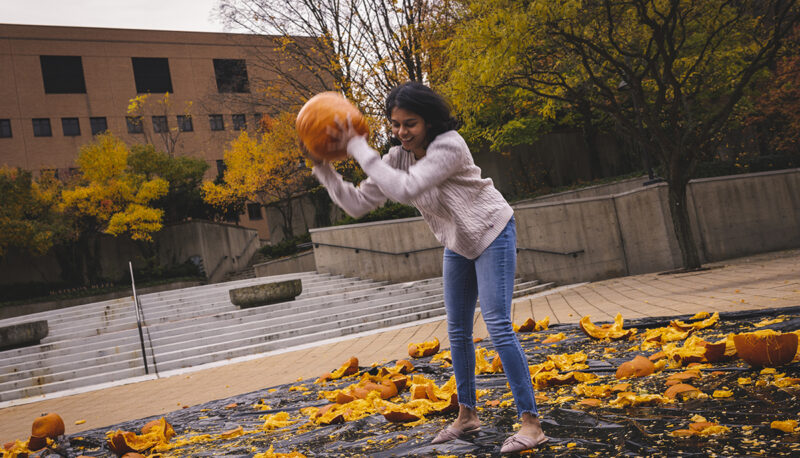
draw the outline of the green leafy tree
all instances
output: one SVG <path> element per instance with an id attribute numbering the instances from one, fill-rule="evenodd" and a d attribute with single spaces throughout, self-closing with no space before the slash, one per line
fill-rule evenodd
<path id="1" fill-rule="evenodd" d="M 732 114 L 749 87 L 774 63 L 785 39 L 800 19 L 795 0 L 767 0 L 751 3 L 726 0 L 600 0 L 589 2 L 574 0 L 479 0 L 469 1 L 458 32 L 449 49 L 452 59 L 451 92 L 463 100 L 473 97 L 482 100 L 480 87 L 518 89 L 541 98 L 540 113 L 546 118 L 564 107 L 588 107 L 611 118 L 648 153 L 656 156 L 664 170 L 673 225 L 685 269 L 700 268 L 701 261 L 690 227 L 685 188 L 701 156 L 717 149 Z"/>
<path id="2" fill-rule="evenodd" d="M 50 176 L 42 176 L 38 182 L 33 180 L 30 172 L 17 168 L 1 167 L 0 172 L 0 257 L 5 256 L 9 248 L 15 247 L 36 255 L 44 255 L 63 235 L 63 222 L 57 208 L 59 182 Z"/>

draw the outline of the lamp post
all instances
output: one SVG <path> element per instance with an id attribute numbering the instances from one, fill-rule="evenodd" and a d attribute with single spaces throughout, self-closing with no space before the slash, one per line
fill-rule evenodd
<path id="1" fill-rule="evenodd" d="M 645 186 L 663 181 L 663 179 L 654 175 L 652 164 L 648 148 L 641 144 L 638 140 L 634 139 L 634 147 L 638 149 L 642 158 L 645 167 L 648 173 L 648 180 L 642 185 Z M 637 101 L 631 90 L 632 89 L 628 82 L 623 78 L 617 86 L 617 90 L 621 92 L 628 92 L 632 103 L 639 132 L 644 132 Z"/>

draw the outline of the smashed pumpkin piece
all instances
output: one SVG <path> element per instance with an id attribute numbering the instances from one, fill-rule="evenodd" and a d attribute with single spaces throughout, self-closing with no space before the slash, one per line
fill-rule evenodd
<path id="1" fill-rule="evenodd" d="M 615 376 L 618 379 L 623 379 L 639 377 L 650 375 L 655 372 L 655 367 L 652 361 L 645 357 L 638 354 L 633 360 L 621 364 L 616 371 Z"/>
<path id="2" fill-rule="evenodd" d="M 420 343 L 410 343 L 408 346 L 408 355 L 415 358 L 431 356 L 435 354 L 439 351 L 440 345 L 438 338 L 434 338 L 434 340 Z"/>
<path id="3" fill-rule="evenodd" d="M 691 385 L 680 383 L 671 386 L 665 391 L 664 396 L 670 399 L 680 398 L 684 400 L 688 399 L 703 398 L 707 398 L 707 396 L 698 389 Z"/>
<path id="4" fill-rule="evenodd" d="M 620 407 L 644 405 L 652 405 L 668 403 L 671 401 L 664 396 L 656 394 L 646 394 L 640 395 L 627 391 L 618 394 L 617 398 L 609 402 L 610 405 L 614 407 Z"/>
<path id="5" fill-rule="evenodd" d="M 635 333 L 636 329 L 623 329 L 623 320 L 622 316 L 619 312 L 616 316 L 613 324 L 605 324 L 599 327 L 593 324 L 590 319 L 590 315 L 586 315 L 580 319 L 579 324 L 580 329 L 589 337 L 595 339 L 603 339 L 620 340 L 629 338 Z"/>
<path id="6" fill-rule="evenodd" d="M 769 428 L 782 431 L 788 433 L 793 433 L 798 426 L 798 421 L 790 419 L 791 420 L 779 421 L 772 421 Z"/>
<path id="7" fill-rule="evenodd" d="M 539 390 L 557 386 L 577 384 L 580 383 L 590 383 L 596 381 L 598 377 L 595 374 L 579 372 L 575 371 L 564 374 L 560 374 L 555 370 L 553 371 L 546 371 L 537 373 L 532 380 L 535 388 Z"/>
<path id="8" fill-rule="evenodd" d="M 106 434 L 108 448 L 113 452 L 119 455 L 123 455 L 129 452 L 143 452 L 157 446 L 167 444 L 175 434 L 173 427 L 163 418 L 149 422 L 143 426 L 141 435 L 138 435 L 133 432 L 120 430 L 112 431 L 108 431 Z"/>
<path id="9" fill-rule="evenodd" d="M 502 363 L 494 363 L 495 358 L 499 361 L 497 353 L 493 351 L 488 350 L 484 347 L 478 347 L 475 352 L 475 359 L 476 363 L 475 368 L 475 374 L 477 375 L 489 373 L 495 373 L 502 372 Z"/>
<path id="10" fill-rule="evenodd" d="M 703 320 L 690 323 L 686 323 L 680 320 L 672 320 L 669 325 L 682 331 L 695 330 L 700 330 L 708 328 L 714 325 L 719 322 L 719 313 L 715 312 L 714 314 L 707 318 Z"/>
<path id="11" fill-rule="evenodd" d="M 566 338 L 566 336 L 563 332 L 548 337 L 541 342 L 543 344 L 550 344 L 562 341 Z"/>
<path id="12" fill-rule="evenodd" d="M 359 362 L 357 358 L 353 356 L 339 368 L 333 372 L 324 374 L 318 379 L 314 383 L 322 383 L 326 381 L 339 379 L 343 377 L 355 374 L 359 371 Z"/>
<path id="13" fill-rule="evenodd" d="M 702 376 L 700 371 L 696 369 L 689 369 L 682 372 L 672 374 L 667 377 L 666 381 L 666 385 L 669 386 L 685 382 L 692 379 L 698 379 Z"/>
<path id="14" fill-rule="evenodd" d="M 535 321 L 529 317 L 520 325 L 514 324 L 512 325 L 514 332 L 533 332 L 535 325 Z"/>
<path id="15" fill-rule="evenodd" d="M 269 448 L 266 452 L 254 454 L 253 458 L 306 458 L 306 455 L 299 452 L 281 453 L 274 452 L 274 448 L 271 444 Z"/>
<path id="16" fill-rule="evenodd" d="M 776 367 L 787 364 L 793 360 L 797 352 L 798 346 L 798 335 L 794 333 L 782 333 L 772 330 L 765 329 L 749 333 L 737 334 L 733 338 L 738 356 L 754 367 Z"/>
<path id="17" fill-rule="evenodd" d="M 283 428 L 295 424 L 300 420 L 291 420 L 288 412 L 282 412 L 284 411 L 269 415 L 260 418 L 264 420 L 261 429 L 266 431 Z"/>

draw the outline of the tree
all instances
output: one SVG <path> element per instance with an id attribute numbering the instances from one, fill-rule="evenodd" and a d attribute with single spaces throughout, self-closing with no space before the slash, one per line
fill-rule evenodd
<path id="1" fill-rule="evenodd" d="M 169 185 L 167 181 L 159 177 L 148 178 L 143 174 L 132 171 L 128 162 L 130 151 L 127 145 L 110 133 L 99 134 L 92 142 L 82 146 L 77 161 L 81 177 L 77 185 L 62 192 L 63 206 L 66 210 L 75 214 L 83 221 L 88 232 L 104 232 L 115 236 L 126 234 L 133 240 L 151 241 L 153 234 L 162 228 L 163 210 L 150 206 L 151 202 L 167 194 Z"/>
<path id="2" fill-rule="evenodd" d="M 193 102 L 186 102 L 181 112 L 177 113 L 169 91 L 158 99 L 154 101 L 152 94 L 141 94 L 129 100 L 127 112 L 132 122 L 140 124 L 147 144 L 153 144 L 155 138 L 159 138 L 163 144 L 168 156 L 172 157 L 177 146 L 183 130 L 181 125 L 169 126 L 169 119 L 177 114 L 179 122 L 192 122 L 191 111 Z M 146 116 L 151 116 L 152 121 L 152 130 L 144 128 L 144 120 Z"/>
<path id="3" fill-rule="evenodd" d="M 800 160 L 800 25 L 797 25 L 788 40 L 785 53 L 778 61 L 770 77 L 760 86 L 754 101 L 754 110 L 745 119 L 745 125 L 756 126 L 767 154 L 776 154 L 796 155 Z"/>
<path id="4" fill-rule="evenodd" d="M 15 168 L 4 167 L 0 167 L 0 257 L 4 256 L 10 247 L 16 247 L 37 255 L 44 255 L 59 238 L 62 228 L 57 207 L 59 181 L 44 175 L 38 182 L 33 180 L 30 172 Z"/>
<path id="5" fill-rule="evenodd" d="M 372 115 L 380 112 L 384 97 L 389 89 L 407 80 L 426 81 L 435 69 L 436 59 L 428 52 L 437 46 L 443 25 L 452 23 L 451 0 L 399 0 L 390 2 L 383 0 L 220 0 L 217 11 L 227 27 L 271 37 L 271 52 L 261 52 L 258 57 L 264 67 L 278 75 L 278 84 L 264 85 L 267 99 L 277 101 L 282 108 L 290 109 L 300 101 L 322 90 L 340 91 Z"/>
<path id="6" fill-rule="evenodd" d="M 690 229 L 686 189 L 700 155 L 716 150 L 730 117 L 746 91 L 775 60 L 787 36 L 799 19 L 795 0 L 765 0 L 751 3 L 726 0 L 602 0 L 583 2 L 573 0 L 477 1 L 470 1 L 456 40 L 451 44 L 454 93 L 463 98 L 478 97 L 464 81 L 475 78 L 483 87 L 519 89 L 544 99 L 541 112 L 546 116 L 565 104 L 574 107 L 585 105 L 610 117 L 646 151 L 658 157 L 668 183 L 669 209 L 685 269 L 700 268 L 700 257 Z"/>
<path id="7" fill-rule="evenodd" d="M 298 141 L 294 128 L 295 114 L 287 111 L 271 121 L 267 120 L 262 134 L 251 134 L 244 130 L 230 145 L 224 156 L 226 168 L 222 183 L 205 182 L 202 187 L 206 202 L 222 207 L 236 201 L 245 199 L 259 204 L 265 208 L 276 208 L 281 215 L 283 223 L 281 228 L 285 238 L 292 238 L 294 234 L 293 220 L 294 200 L 308 193 L 315 185 L 309 168 L 305 166 L 305 159 L 298 147 Z"/>

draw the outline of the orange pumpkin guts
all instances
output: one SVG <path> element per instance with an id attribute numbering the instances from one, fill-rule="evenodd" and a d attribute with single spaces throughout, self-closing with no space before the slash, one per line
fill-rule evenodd
<path id="1" fill-rule="evenodd" d="M 369 135 L 369 129 L 363 116 L 355 106 L 339 93 L 333 92 L 324 92 L 314 96 L 308 100 L 297 115 L 296 128 L 299 137 L 312 156 L 322 160 L 340 160 L 348 157 L 345 149 L 331 151 L 330 146 L 333 140 L 328 132 L 328 128 L 337 129 L 336 118 L 345 124 L 349 114 L 354 130 L 361 135 Z"/>
<path id="2" fill-rule="evenodd" d="M 603 339 L 607 338 L 613 340 L 620 340 L 628 338 L 635 332 L 635 329 L 623 329 L 623 319 L 619 312 L 616 316 L 613 324 L 606 324 L 599 327 L 593 324 L 590 320 L 590 315 L 583 316 L 579 323 L 580 329 L 588 336 L 594 339 Z"/>

